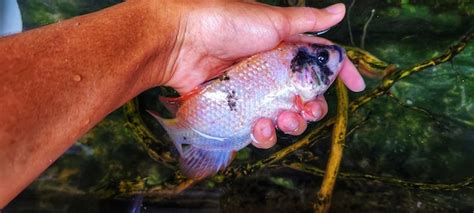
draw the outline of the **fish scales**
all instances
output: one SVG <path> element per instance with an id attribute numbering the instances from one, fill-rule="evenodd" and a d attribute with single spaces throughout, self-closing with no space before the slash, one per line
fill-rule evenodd
<path id="1" fill-rule="evenodd" d="M 285 66 L 275 61 L 277 57 L 275 52 L 270 52 L 265 55 L 258 57 L 253 57 L 227 71 L 225 75 L 227 80 L 216 80 L 206 86 L 201 93 L 202 95 L 194 96 L 185 102 L 177 114 L 177 119 L 185 118 L 188 125 L 198 131 L 218 137 L 232 137 L 245 135 L 249 136 L 249 132 L 253 121 L 258 117 L 271 117 L 280 110 L 291 109 L 290 92 L 281 92 L 284 90 L 288 90 L 289 76 Z M 293 54 L 289 51 L 285 51 L 290 58 Z M 225 124 L 223 125 L 212 125 L 214 124 Z"/>

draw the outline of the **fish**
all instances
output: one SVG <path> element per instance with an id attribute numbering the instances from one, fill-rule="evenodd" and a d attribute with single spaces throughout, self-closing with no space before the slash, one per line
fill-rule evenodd
<path id="1" fill-rule="evenodd" d="M 314 99 L 324 94 L 336 78 L 341 68 L 345 55 L 345 50 L 337 45 L 326 45 L 315 43 L 281 43 L 274 49 L 257 54 L 245 59 L 225 70 L 222 75 L 199 86 L 191 92 L 177 98 L 160 97 L 161 102 L 175 115 L 173 119 L 165 119 L 156 112 L 148 111 L 164 128 L 172 140 L 180 156 L 180 165 L 182 173 L 191 179 L 202 179 L 215 174 L 229 165 L 237 152 L 251 143 L 253 138 L 252 128 L 256 120 L 263 117 L 269 118 L 275 121 L 279 113 L 285 110 L 297 111 L 302 108 L 297 106 L 295 99 L 300 99 L 300 104 Z"/>

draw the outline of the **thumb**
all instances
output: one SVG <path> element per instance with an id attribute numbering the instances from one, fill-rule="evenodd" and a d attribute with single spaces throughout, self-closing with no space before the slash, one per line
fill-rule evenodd
<path id="1" fill-rule="evenodd" d="M 280 35 L 285 35 L 289 36 L 306 32 L 320 31 L 325 30 L 335 25 L 341 21 L 344 17 L 345 13 L 345 5 L 341 3 L 338 3 L 322 9 L 311 8 L 307 7 L 302 7 L 280 8 L 278 9 L 281 14 L 287 19 L 282 21 L 281 19 L 282 23 L 275 23 Z"/>

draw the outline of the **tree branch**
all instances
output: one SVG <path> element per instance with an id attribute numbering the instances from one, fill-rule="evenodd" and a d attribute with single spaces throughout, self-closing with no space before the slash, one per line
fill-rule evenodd
<path id="1" fill-rule="evenodd" d="M 342 80 L 338 78 L 336 84 L 338 105 L 337 110 L 336 118 L 332 133 L 331 151 L 327 165 L 326 171 L 324 177 L 320 190 L 317 194 L 317 198 L 316 202 L 313 206 L 314 212 L 329 212 L 333 190 L 339 170 L 341 160 L 343 155 L 343 151 L 346 137 L 347 130 L 348 114 L 348 97 L 347 90 Z"/>

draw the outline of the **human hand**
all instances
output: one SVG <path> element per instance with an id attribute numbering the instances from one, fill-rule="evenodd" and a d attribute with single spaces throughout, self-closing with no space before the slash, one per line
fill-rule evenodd
<path id="1" fill-rule="evenodd" d="M 341 21 L 344 17 L 345 9 L 343 4 L 337 4 L 324 9 L 302 8 L 281 8 L 262 4 L 237 1 L 228 1 L 223 0 L 207 2 L 173 1 L 183 9 L 174 52 L 175 56 L 167 67 L 172 67 L 162 79 L 166 86 L 173 87 L 182 94 L 186 93 L 207 80 L 220 75 L 223 70 L 242 58 L 274 48 L 283 40 L 297 41 L 312 40 L 319 43 L 328 43 L 328 41 L 320 38 L 308 38 L 300 34 L 304 32 L 319 31 L 327 29 Z M 296 112 L 290 111 L 283 111 L 276 120 L 277 127 L 285 133 L 293 135 L 300 135 L 306 128 L 306 122 L 320 120 L 328 112 L 328 107 L 324 97 L 320 97 L 316 100 L 307 102 L 301 111 Z M 276 143 L 275 122 L 268 118 L 261 118 L 254 124 L 253 133 L 254 138 L 253 145 L 259 148 L 269 148 Z M 362 91 L 366 85 L 352 63 L 346 57 L 341 71 L 340 76 L 350 90 L 357 91 Z"/>

